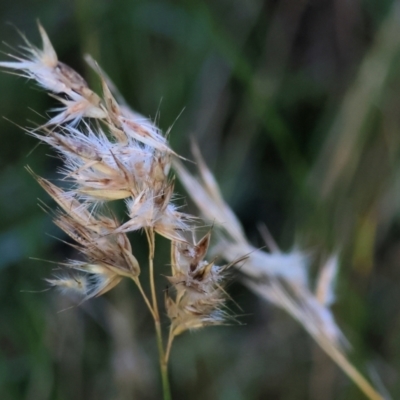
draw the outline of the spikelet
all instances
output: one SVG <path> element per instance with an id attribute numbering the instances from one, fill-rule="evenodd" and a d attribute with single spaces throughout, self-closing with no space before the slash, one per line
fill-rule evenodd
<path id="1" fill-rule="evenodd" d="M 128 138 L 134 141 L 166 153 L 173 153 L 169 147 L 161 131 L 146 119 L 134 113 L 124 111 L 114 99 L 100 68 L 94 68 L 101 78 L 103 89 L 103 99 L 89 88 L 87 82 L 74 70 L 60 61 L 43 27 L 38 22 L 38 26 L 42 41 L 42 49 L 35 47 L 22 35 L 25 45 L 21 56 L 8 54 L 15 61 L 6 61 L 0 62 L 0 67 L 13 70 L 18 74 L 34 80 L 43 88 L 55 94 L 64 94 L 68 98 L 53 96 L 64 105 L 53 110 L 58 113 L 44 125 L 49 126 L 69 123 L 74 126 L 83 118 L 93 118 L 103 121 L 108 127 L 111 133 L 118 142 L 125 143 Z"/>
<path id="2" fill-rule="evenodd" d="M 2 67 L 14 70 L 21 75 L 37 81 L 40 86 L 49 91 L 55 93 L 63 93 L 72 98 L 74 94 L 79 95 L 79 100 L 84 99 L 87 101 L 87 108 L 88 114 L 94 114 L 94 108 L 98 108 L 97 112 L 100 118 L 106 116 L 101 112 L 100 103 L 100 99 L 94 92 L 89 89 L 85 80 L 76 72 L 70 67 L 59 61 L 56 53 L 43 27 L 38 22 L 38 26 L 42 41 L 42 49 L 35 47 L 23 36 L 22 36 L 26 44 L 23 48 L 24 52 L 23 56 L 9 55 L 16 61 L 0 62 L 0 67 Z M 83 116 L 86 116 L 86 110 L 84 107 L 81 111 Z"/>
<path id="3" fill-rule="evenodd" d="M 249 254 L 246 263 L 236 263 L 246 277 L 245 282 L 256 292 L 276 305 L 289 311 L 306 329 L 321 332 L 336 346 L 340 347 L 346 342 L 340 330 L 335 323 L 333 315 L 328 307 L 330 303 L 326 301 L 318 301 L 309 287 L 307 274 L 308 258 L 303 252 L 296 250 L 286 254 L 277 250 L 270 253 L 254 248 L 246 239 L 240 224 L 230 208 L 224 201 L 214 178 L 196 148 L 195 153 L 200 173 L 200 180 L 193 177 L 180 162 L 176 162 L 175 167 L 179 177 L 192 198 L 207 219 L 214 221 L 215 226 L 224 234 L 219 236 L 218 243 L 214 250 L 215 253 L 222 256 L 229 261 L 232 261 L 242 254 Z M 283 291 L 293 304 L 298 304 L 299 311 L 292 313 L 294 307 L 288 308 L 283 296 L 276 296 L 274 290 L 269 289 L 281 283 L 283 284 Z M 327 276 L 327 279 L 319 279 L 324 282 L 325 293 L 331 286 L 330 282 L 334 280 L 334 273 L 337 269 L 331 268 L 320 277 Z M 322 292 L 322 282 L 318 291 Z"/>
<path id="4" fill-rule="evenodd" d="M 168 315 L 171 321 L 171 331 L 173 336 L 177 336 L 187 330 L 191 330 L 210 325 L 219 325 L 225 323 L 229 316 L 225 309 L 226 293 L 223 288 L 223 284 L 226 276 L 225 272 L 231 265 L 219 267 L 212 262 L 203 261 L 208 248 L 210 239 L 210 233 L 207 233 L 199 242 L 192 244 L 185 242 L 171 242 L 172 276 L 167 278 L 175 290 L 175 297 L 173 300 L 168 291 L 165 296 L 165 302 Z"/>
<path id="5" fill-rule="evenodd" d="M 166 139 L 160 130 L 148 119 L 130 110 L 119 96 L 120 104 L 113 95 L 114 86 L 96 63 L 90 59 L 91 65 L 99 76 L 102 86 L 101 96 L 92 91 L 85 80 L 74 70 L 60 61 L 43 27 L 38 23 L 43 48 L 34 47 L 23 35 L 25 46 L 20 56 L 11 55 L 12 61 L 0 62 L 0 67 L 13 70 L 18 74 L 34 80 L 62 105 L 51 110 L 56 114 L 42 126 L 29 131 L 30 135 L 54 148 L 64 163 L 59 172 L 63 181 L 69 184 L 69 189 L 63 189 L 29 171 L 44 189 L 56 202 L 61 210 L 55 213 L 54 223 L 76 242 L 71 245 L 85 257 L 84 261 L 69 261 L 63 265 L 78 271 L 78 275 L 57 276 L 47 282 L 65 291 L 80 292 L 85 299 L 105 293 L 117 284 L 123 276 L 131 278 L 137 283 L 140 269 L 126 234 L 131 231 L 150 229 L 171 240 L 184 242 L 184 232 L 191 229 L 190 224 L 192 217 L 179 211 L 172 201 L 175 182 L 170 178 L 171 160 L 175 153 L 169 147 Z M 122 223 L 101 213 L 102 204 L 115 200 L 126 200 L 128 220 Z M 92 124 L 88 119 L 95 119 L 100 123 Z"/>
<path id="6" fill-rule="evenodd" d="M 80 273 L 75 273 L 68 276 L 63 276 L 55 275 L 53 279 L 45 279 L 52 286 L 60 290 L 64 294 L 68 294 L 77 295 L 82 298 L 82 302 L 91 298 L 100 296 L 113 288 L 121 281 L 122 277 L 112 272 L 100 265 L 83 264 L 78 267 L 78 264 L 72 268 L 79 269 Z"/>
<path id="7" fill-rule="evenodd" d="M 87 261 L 81 261 L 69 260 L 62 265 L 72 270 L 79 271 L 79 274 L 72 274 L 68 276 L 57 277 L 46 281 L 53 286 L 62 289 L 62 292 L 69 292 L 81 294 L 84 300 L 104 294 L 118 284 L 123 277 L 136 278 L 140 273 L 139 264 L 132 253 L 131 245 L 126 235 L 122 233 L 115 234 L 113 233 L 119 222 L 104 215 L 91 213 L 89 209 L 90 204 L 81 203 L 75 199 L 71 193 L 65 193 L 59 188 L 42 178 L 36 177 L 43 188 L 49 193 L 62 209 L 55 213 L 54 223 L 76 242 L 70 245 L 84 255 Z"/>
<path id="8" fill-rule="evenodd" d="M 222 256 L 230 262 L 239 254 L 248 254 L 248 258 L 245 264 L 236 263 L 243 275 L 243 282 L 258 295 L 284 310 L 301 324 L 316 342 L 359 387 L 369 398 L 382 400 L 381 396 L 348 360 L 346 352 L 350 347 L 348 342 L 338 326 L 331 311 L 330 307 L 334 299 L 334 284 L 338 266 L 338 256 L 331 256 L 322 268 L 317 282 L 315 295 L 309 286 L 307 272 L 309 257 L 303 252 L 296 250 L 285 254 L 276 248 L 270 253 L 254 248 L 248 241 L 236 216 L 223 199 L 215 179 L 202 159 L 198 148 L 193 148 L 198 167 L 200 176 L 197 178 L 190 174 L 180 161 L 175 160 L 174 167 L 180 180 L 188 193 L 206 219 L 213 222 L 217 235 L 217 244 L 213 250 L 214 254 Z"/>

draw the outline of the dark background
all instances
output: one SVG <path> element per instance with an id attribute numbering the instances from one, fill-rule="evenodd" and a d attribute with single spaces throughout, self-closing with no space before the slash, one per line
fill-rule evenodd
<path id="1" fill-rule="evenodd" d="M 312 281 L 319 262 L 333 251 L 340 251 L 341 259 L 337 302 L 333 310 L 341 328 L 354 346 L 349 358 L 365 375 L 381 381 L 395 399 L 400 397 L 400 57 L 400 3 L 389 0 L 279 0 L 147 1 L 143 0 L 0 1 L 0 36 L 4 53 L 23 43 L 12 24 L 39 46 L 39 37 L 35 23 L 37 17 L 48 32 L 60 59 L 80 72 L 97 89 L 100 85 L 81 57 L 89 52 L 103 67 L 135 110 L 154 119 L 159 111 L 158 125 L 165 131 L 173 124 L 171 147 L 188 158 L 189 138 L 194 135 L 227 200 L 237 213 L 254 245 L 262 246 L 256 223 L 265 222 L 280 246 L 287 251 L 296 245 L 308 251 L 315 261 L 309 272 Z M 23 167 L 27 165 L 45 178 L 55 177 L 58 162 L 43 145 L 33 150 L 37 142 L 16 125 L 29 126 L 42 122 L 44 113 L 56 103 L 31 82 L 4 73 L 0 75 L 0 114 L 13 122 L 0 119 L 0 397 L 7 400 L 82 399 L 160 399 L 160 392 L 155 341 L 151 320 L 134 286 L 125 281 L 107 295 L 60 313 L 74 303 L 55 292 L 29 293 L 43 290 L 54 265 L 30 258 L 59 261 L 72 256 L 72 250 L 53 237 L 64 238 L 37 204 L 37 198 L 53 204 Z M 243 309 L 240 325 L 209 328 L 177 338 L 172 354 L 171 379 L 175 399 L 254 400 L 258 399 L 301 400 L 365 399 L 352 382 L 321 352 L 297 323 L 235 282 L 230 287 L 230 293 Z M 157 264 L 161 273 L 167 272 L 168 254 L 167 243 L 160 241 Z M 134 236 L 131 243 L 140 261 L 146 258 L 144 237 Z M 161 276 L 160 290 L 167 284 Z"/>

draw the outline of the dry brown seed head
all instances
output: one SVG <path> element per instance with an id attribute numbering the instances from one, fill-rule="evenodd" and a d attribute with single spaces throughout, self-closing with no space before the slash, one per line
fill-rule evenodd
<path id="1" fill-rule="evenodd" d="M 93 217 L 90 225 L 81 225 L 67 214 L 59 214 L 55 220 L 56 225 L 60 227 L 63 231 L 78 243 L 78 245 L 71 244 L 71 246 L 86 255 L 87 258 L 91 260 L 94 266 L 90 272 L 97 273 L 104 272 L 104 266 L 106 265 L 108 271 L 113 271 L 113 274 L 124 276 L 137 276 L 140 272 L 140 268 L 136 259 L 133 255 L 130 243 L 125 234 L 108 234 L 108 228 L 112 226 L 115 228 L 119 222 L 110 219 L 106 220 L 108 227 L 104 230 L 104 225 Z M 98 227 L 93 231 L 94 225 Z M 99 270 L 92 270 L 96 267 Z M 101 232 L 104 231 L 105 237 Z"/>
<path id="2" fill-rule="evenodd" d="M 97 264 L 75 262 L 71 262 L 69 267 L 80 272 L 79 274 L 63 277 L 57 277 L 54 279 L 48 279 L 47 282 L 54 286 L 58 287 L 67 292 L 70 291 L 77 293 L 85 297 L 83 301 L 93 297 L 97 297 L 105 293 L 113 288 L 121 281 L 122 277 L 117 274 L 106 266 L 105 265 Z"/>
<path id="3" fill-rule="evenodd" d="M 171 299 L 167 291 L 165 297 L 165 304 L 171 323 L 172 334 L 176 336 L 187 330 L 191 330 L 201 328 L 205 326 L 222 324 L 228 317 L 227 313 L 222 309 L 224 300 L 221 296 L 220 292 L 216 291 L 207 297 L 199 294 L 195 297 L 187 291 L 178 291 L 175 300 Z"/>
<path id="4" fill-rule="evenodd" d="M 32 174 L 37 180 L 38 182 L 44 189 L 57 203 L 62 209 L 78 223 L 86 226 L 91 219 L 86 205 L 81 203 L 77 200 L 69 193 L 64 192 L 59 188 L 43 178 L 37 176 L 30 170 Z"/>

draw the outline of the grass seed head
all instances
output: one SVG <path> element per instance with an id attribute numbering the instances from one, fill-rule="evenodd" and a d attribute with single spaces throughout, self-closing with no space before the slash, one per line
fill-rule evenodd
<path id="1" fill-rule="evenodd" d="M 216 325 L 224 323 L 229 316 L 225 309 L 226 293 L 223 288 L 225 276 L 225 268 L 216 266 L 213 262 L 208 262 L 202 259 L 205 257 L 209 244 L 211 232 L 209 232 L 201 239 L 197 243 L 191 244 L 187 242 L 172 242 L 171 254 L 173 275 L 167 278 L 173 286 L 175 293 L 174 299 L 167 292 L 165 301 L 168 315 L 171 321 L 171 324 L 174 335 L 178 335 L 188 329 L 195 329 L 209 325 Z"/>

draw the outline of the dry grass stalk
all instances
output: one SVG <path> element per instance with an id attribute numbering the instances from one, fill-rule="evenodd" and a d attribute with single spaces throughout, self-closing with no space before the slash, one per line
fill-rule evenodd
<path id="1" fill-rule="evenodd" d="M 335 299 L 334 291 L 335 279 L 338 267 L 338 256 L 332 256 L 321 269 L 317 282 L 315 291 L 309 287 L 307 274 L 308 256 L 303 252 L 295 250 L 289 253 L 283 253 L 273 244 L 273 250 L 269 253 L 253 247 L 248 241 L 236 216 L 224 200 L 220 192 L 217 182 L 203 160 L 197 147 L 195 145 L 193 149 L 199 172 L 199 177 L 192 176 L 178 159 L 173 163 L 178 176 L 188 193 L 199 209 L 205 219 L 213 223 L 217 232 L 217 242 L 214 248 L 214 254 L 224 257 L 228 261 L 232 261 L 239 255 L 248 254 L 246 262 L 237 264 L 243 274 L 243 282 L 255 293 L 287 312 L 300 323 L 318 344 L 364 393 L 369 398 L 375 400 L 382 400 L 383 398 L 349 361 L 346 353 L 350 346 L 336 323 L 330 308 Z"/>

